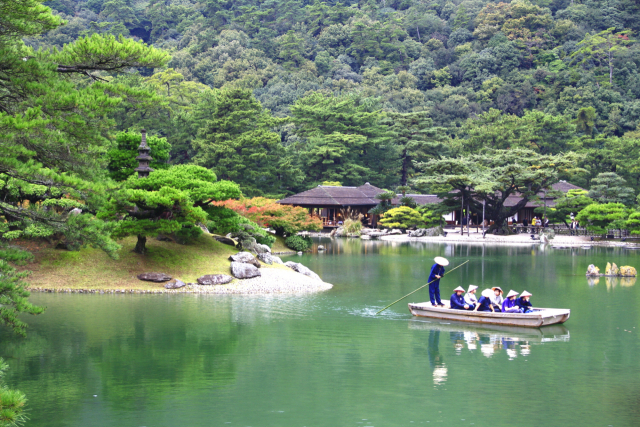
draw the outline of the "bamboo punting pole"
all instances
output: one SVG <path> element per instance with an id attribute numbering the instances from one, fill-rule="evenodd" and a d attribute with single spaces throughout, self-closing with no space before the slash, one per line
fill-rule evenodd
<path id="1" fill-rule="evenodd" d="M 398 302 L 418 291 L 439 279 L 436 279 L 424 285 L 408 294 L 388 305 L 382 309 L 375 313 L 376 315 L 380 313 Z M 457 266 L 451 270 L 447 273 L 444 274 L 441 278 L 448 274 L 452 272 L 463 265 L 469 262 L 469 260 L 468 260 L 463 263 Z"/>

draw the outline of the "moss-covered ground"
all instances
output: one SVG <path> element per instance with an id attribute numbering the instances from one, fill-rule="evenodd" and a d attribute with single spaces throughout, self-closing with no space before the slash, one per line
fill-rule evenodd
<path id="1" fill-rule="evenodd" d="M 136 241 L 135 237 L 126 238 L 119 242 L 122 246 L 119 252 L 119 257 L 116 261 L 99 249 L 86 248 L 76 252 L 49 248 L 41 248 L 35 252 L 35 261 L 24 268 L 32 272 L 26 281 L 31 288 L 100 290 L 115 289 L 142 290 L 157 290 L 163 288 L 163 284 L 141 281 L 136 276 L 141 273 L 150 272 L 161 272 L 186 282 L 195 282 L 198 277 L 207 274 L 229 274 L 230 262 L 227 257 L 239 251 L 232 247 L 218 242 L 209 235 L 203 234 L 193 244 L 185 245 L 148 238 L 147 242 L 148 254 L 140 255 L 132 252 Z M 267 268 L 287 268 L 283 266 L 263 266 Z"/>

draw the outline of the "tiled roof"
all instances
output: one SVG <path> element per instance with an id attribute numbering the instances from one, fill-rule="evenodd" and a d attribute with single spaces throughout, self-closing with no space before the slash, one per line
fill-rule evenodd
<path id="1" fill-rule="evenodd" d="M 319 186 L 311 189 L 288 197 L 277 202 L 283 204 L 303 206 L 373 206 L 378 205 L 378 200 L 373 197 L 384 191 L 368 183 L 362 186 L 358 187 L 326 186 Z"/>
<path id="2" fill-rule="evenodd" d="M 376 206 L 380 201 L 374 197 L 385 191 L 368 183 L 363 185 L 358 187 L 324 186 L 319 186 L 311 189 L 288 197 L 277 202 L 282 204 L 313 207 L 328 206 Z M 441 201 L 437 196 L 433 195 L 407 194 L 412 197 L 419 205 L 437 203 Z M 392 201 L 392 205 L 397 205 L 401 196 L 399 193 Z"/>

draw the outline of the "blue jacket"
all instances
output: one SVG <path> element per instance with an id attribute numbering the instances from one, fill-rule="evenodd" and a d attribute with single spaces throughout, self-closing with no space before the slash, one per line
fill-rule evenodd
<path id="1" fill-rule="evenodd" d="M 478 306 L 478 311 L 492 311 L 490 307 L 491 306 L 491 302 L 490 298 L 484 297 L 482 295 L 478 301 L 479 307 Z"/>
<path id="2" fill-rule="evenodd" d="M 467 304 L 464 300 L 463 296 L 456 293 L 455 293 L 451 296 L 450 301 L 450 308 L 453 309 L 465 310 L 464 305 Z"/>
<path id="3" fill-rule="evenodd" d="M 430 274 L 428 280 L 428 284 L 436 279 L 435 275 L 443 276 L 445 272 L 445 268 L 437 263 L 432 266 Z M 433 285 L 439 285 L 439 279 L 432 284 Z"/>
<path id="4" fill-rule="evenodd" d="M 526 301 L 521 297 L 520 297 L 516 299 L 516 305 L 517 305 L 522 309 L 526 311 L 527 308 L 530 309 L 532 308 L 532 305 L 530 301 Z"/>
<path id="5" fill-rule="evenodd" d="M 505 298 L 505 299 L 502 304 L 502 311 L 505 312 L 514 307 L 517 305 L 518 305 L 518 299 L 511 300 L 510 298 Z"/>

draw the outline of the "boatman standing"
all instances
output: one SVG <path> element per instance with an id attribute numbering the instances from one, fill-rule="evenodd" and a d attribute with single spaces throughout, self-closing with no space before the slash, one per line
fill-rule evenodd
<path id="1" fill-rule="evenodd" d="M 432 266 L 430 274 L 428 279 L 430 299 L 432 306 L 437 307 L 435 306 L 445 307 L 441 300 L 440 296 L 439 279 L 444 275 L 445 271 L 444 267 L 448 265 L 449 261 L 445 258 L 441 257 L 434 257 L 435 264 Z"/>

